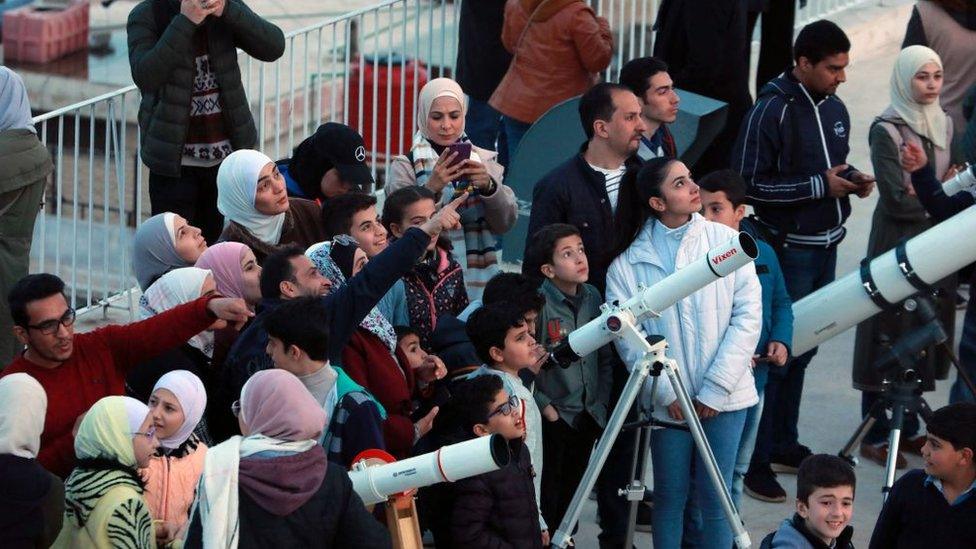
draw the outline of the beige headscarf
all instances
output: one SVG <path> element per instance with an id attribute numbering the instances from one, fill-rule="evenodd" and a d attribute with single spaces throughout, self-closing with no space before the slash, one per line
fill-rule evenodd
<path id="1" fill-rule="evenodd" d="M 427 120 L 434 101 L 441 97 L 451 97 L 457 100 L 461 106 L 462 114 L 461 121 L 462 125 L 460 134 L 464 135 L 464 122 L 466 114 L 467 106 L 464 93 L 459 84 L 452 79 L 443 77 L 431 80 L 420 90 L 418 101 L 418 115 L 417 122 L 419 131 L 429 139 L 433 138 L 427 133 Z"/>
<path id="2" fill-rule="evenodd" d="M 0 451 L 0 455 L 11 455 L 31 459 L 36 458 L 40 445 L 40 439 L 44 426 L 47 404 L 46 392 L 37 380 L 25 373 L 14 373 L 0 379 Z"/>
<path id="3" fill-rule="evenodd" d="M 926 64 L 935 63 L 942 70 L 942 63 L 938 54 L 928 47 L 916 45 L 903 49 L 897 58 L 892 72 L 890 90 L 891 105 L 894 110 L 915 133 L 928 139 L 937 147 L 944 149 L 948 146 L 947 137 L 947 116 L 939 101 L 926 105 L 919 104 L 912 96 L 912 82 L 916 73 Z"/>

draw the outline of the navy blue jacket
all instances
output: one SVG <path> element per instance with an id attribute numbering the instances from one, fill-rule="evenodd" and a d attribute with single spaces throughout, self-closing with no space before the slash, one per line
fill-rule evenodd
<path id="1" fill-rule="evenodd" d="M 607 270 L 614 257 L 610 257 L 615 239 L 613 213 L 606 188 L 604 175 L 592 169 L 583 156 L 587 144 L 583 144 L 579 153 L 554 169 L 536 183 L 533 192 L 533 199 L 529 223 L 527 244 L 538 230 L 552 223 L 566 223 L 574 225 L 579 229 L 588 256 L 590 271 L 589 283 L 598 288 L 602 295 L 605 291 Z M 639 165 L 639 161 L 633 157 L 627 161 L 628 167 Z"/>
<path id="2" fill-rule="evenodd" d="M 334 365 L 341 365 L 341 354 L 350 337 L 365 317 L 386 293 L 395 282 L 412 269 L 419 258 L 425 253 L 430 237 L 419 228 L 412 228 L 372 260 L 347 284 L 323 297 L 329 316 L 329 360 Z M 262 301 L 258 314 L 234 343 L 225 361 L 218 390 L 219 397 L 216 412 L 222 415 L 230 410 L 230 403 L 239 398 L 243 385 L 253 373 L 275 366 L 265 351 L 269 338 L 263 322 L 267 314 L 283 301 L 279 299 Z M 237 425 L 231 418 L 230 425 Z"/>
<path id="3" fill-rule="evenodd" d="M 832 167 L 846 163 L 849 150 L 850 119 L 845 104 L 834 95 L 814 99 L 788 71 L 764 86 L 755 105 L 749 111 L 743 123 L 732 157 L 732 168 L 738 171 L 747 182 L 747 197 L 760 221 L 791 246 L 822 248 L 833 248 L 845 237 L 844 223 L 851 211 L 849 198 L 831 198 L 824 173 Z M 847 178 L 854 169 L 850 167 L 838 175 Z"/>

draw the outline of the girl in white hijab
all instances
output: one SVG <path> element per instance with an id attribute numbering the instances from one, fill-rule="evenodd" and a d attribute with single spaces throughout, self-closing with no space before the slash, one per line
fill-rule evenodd
<path id="1" fill-rule="evenodd" d="M 390 167 L 388 181 L 383 190 L 388 194 L 409 185 L 425 186 L 435 193 L 441 206 L 453 200 L 456 191 L 471 190 L 469 197 L 458 211 L 461 215 L 461 228 L 446 232 L 451 241 L 454 256 L 464 268 L 463 275 L 469 300 L 479 299 L 488 280 L 500 271 L 496 253 L 497 237 L 511 229 L 517 217 L 517 207 L 513 190 L 503 184 L 504 168 L 497 162 L 497 153 L 472 145 L 464 131 L 467 102 L 461 87 L 450 78 L 437 78 L 427 83 L 420 91 L 417 112 L 418 129 L 409 155 L 395 157 Z M 457 144 L 471 145 L 470 154 L 466 160 L 456 157 L 450 147 Z"/>
<path id="2" fill-rule="evenodd" d="M 869 132 L 870 154 L 878 189 L 879 199 L 873 215 L 867 255 L 873 257 L 891 249 L 899 242 L 914 237 L 932 226 L 932 221 L 917 197 L 911 182 L 911 174 L 902 169 L 899 158 L 904 146 L 910 144 L 923 148 L 930 164 L 935 167 L 937 177 L 948 177 L 954 172 L 951 159 L 952 121 L 942 108 L 939 98 L 943 81 L 943 65 L 938 53 L 924 46 L 911 46 L 902 50 L 895 61 L 890 80 L 890 105 L 874 122 Z M 887 348 L 879 342 L 897 339 L 908 327 L 899 313 L 884 312 L 857 326 L 853 362 L 853 379 L 855 388 L 862 390 L 862 412 L 866 412 L 877 399 L 882 386 L 881 376 L 872 366 Z M 879 420 L 862 441 L 861 455 L 883 464 L 885 460 L 888 425 Z M 956 284 L 954 276 L 939 283 L 943 290 L 937 301 L 939 316 L 951 338 L 954 332 Z M 934 372 L 950 367 L 943 354 L 932 349 L 919 371 Z M 915 436 L 918 431 L 917 415 L 907 417 L 902 440 Z M 925 437 L 920 435 L 900 448 L 918 454 Z M 898 462 L 904 462 L 904 457 L 898 456 Z"/>
<path id="3" fill-rule="evenodd" d="M 157 535 L 166 540 L 174 539 L 185 524 L 195 495 L 196 486 L 203 469 L 207 447 L 194 433 L 194 429 L 201 423 L 207 403 L 207 395 L 203 383 L 196 375 L 186 370 L 174 370 L 162 376 L 156 384 L 148 403 L 149 408 L 160 444 L 160 448 L 151 459 L 148 467 L 140 471 L 146 485 L 144 497 L 149 505 L 153 519 L 162 523 L 157 528 Z"/>
<path id="4" fill-rule="evenodd" d="M 24 373 L 16 373 L 0 378 L 0 471 L 0 547 L 47 547 L 53 542 L 61 528 L 64 503 L 64 488 L 61 480 L 44 469 L 36 460 L 45 419 L 47 400 L 45 391 L 34 378 Z"/>
<path id="5" fill-rule="evenodd" d="M 278 245 L 295 244 L 304 247 L 323 240 L 318 205 L 312 201 L 288 198 L 284 179 L 274 162 L 261 152 L 244 149 L 233 152 L 220 165 L 217 180 L 218 193 L 217 208 L 224 215 L 226 224 L 219 241 L 239 242 L 249 246 L 260 264 Z"/>

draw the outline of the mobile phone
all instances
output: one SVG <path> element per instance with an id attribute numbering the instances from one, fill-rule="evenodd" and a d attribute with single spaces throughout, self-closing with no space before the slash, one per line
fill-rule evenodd
<path id="1" fill-rule="evenodd" d="M 448 146 L 449 156 L 451 152 L 456 154 L 455 158 L 449 162 L 448 166 L 451 167 L 456 165 L 470 158 L 472 148 L 472 144 L 469 142 L 457 142 L 459 143 L 454 143 Z"/>

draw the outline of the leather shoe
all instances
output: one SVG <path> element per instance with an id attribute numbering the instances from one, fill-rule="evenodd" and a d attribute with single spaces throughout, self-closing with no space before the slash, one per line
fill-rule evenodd
<path id="1" fill-rule="evenodd" d="M 927 439 L 926 435 L 920 435 L 913 437 L 901 437 L 899 444 L 899 449 L 916 455 L 921 456 L 922 454 L 921 450 Z"/>
<path id="2" fill-rule="evenodd" d="M 889 449 L 887 445 L 880 445 L 860 444 L 860 455 L 884 467 L 885 467 L 887 462 Z M 896 469 L 900 470 L 907 468 L 907 462 L 903 455 L 899 453 L 896 459 Z"/>

